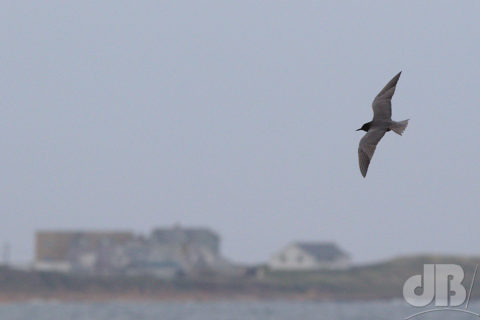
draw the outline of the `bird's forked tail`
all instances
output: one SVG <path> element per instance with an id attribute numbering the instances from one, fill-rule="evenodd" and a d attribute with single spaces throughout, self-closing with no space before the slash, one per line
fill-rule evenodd
<path id="1" fill-rule="evenodd" d="M 406 128 L 407 128 L 409 119 L 401 121 L 397 122 L 393 122 L 395 123 L 391 126 L 391 130 L 400 135 L 402 135 Z"/>

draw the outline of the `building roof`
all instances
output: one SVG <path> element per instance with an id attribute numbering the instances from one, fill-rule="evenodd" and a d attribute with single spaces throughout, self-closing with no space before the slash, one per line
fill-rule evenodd
<path id="1" fill-rule="evenodd" d="M 178 226 L 174 226 L 173 228 L 157 228 L 153 230 L 152 235 L 157 240 L 165 242 L 195 242 L 210 241 L 217 242 L 219 241 L 219 237 L 216 233 L 209 229 L 205 228 L 186 228 Z"/>
<path id="2" fill-rule="evenodd" d="M 345 252 L 339 249 L 337 245 L 333 243 L 323 242 L 297 242 L 293 244 L 298 247 L 302 250 L 313 256 L 320 261 L 331 261 L 335 260 L 339 258 L 349 256 Z"/>

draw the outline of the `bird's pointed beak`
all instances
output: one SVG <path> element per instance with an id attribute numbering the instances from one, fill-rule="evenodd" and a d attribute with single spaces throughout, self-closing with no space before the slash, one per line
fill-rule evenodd
<path id="1" fill-rule="evenodd" d="M 359 131 L 363 129 L 360 128 L 354 131 Z"/>

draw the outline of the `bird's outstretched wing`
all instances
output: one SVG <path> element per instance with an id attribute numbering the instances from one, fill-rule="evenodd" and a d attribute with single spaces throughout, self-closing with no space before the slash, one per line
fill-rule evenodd
<path id="1" fill-rule="evenodd" d="M 382 129 L 372 129 L 365 134 L 360 141 L 358 149 L 359 165 L 362 176 L 365 177 L 367 173 L 369 165 L 375 151 L 377 145 L 384 135 L 386 131 Z"/>
<path id="2" fill-rule="evenodd" d="M 375 98 L 372 104 L 372 107 L 374 115 L 373 119 L 379 119 L 387 120 L 391 119 L 392 114 L 391 105 L 391 100 L 395 91 L 397 83 L 400 77 L 401 73 L 400 72 L 390 80 L 387 84 L 378 94 Z"/>

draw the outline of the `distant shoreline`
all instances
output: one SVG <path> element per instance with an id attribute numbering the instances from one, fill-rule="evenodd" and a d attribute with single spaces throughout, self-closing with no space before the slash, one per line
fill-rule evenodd
<path id="1" fill-rule="evenodd" d="M 147 295 L 128 293 L 76 293 L 70 292 L 47 294 L 30 294 L 26 293 L 14 294 L 0 294 L 0 304 L 34 302 L 54 303 L 57 302 L 82 302 L 87 303 L 121 301 L 146 302 L 201 302 L 224 301 L 280 301 L 284 300 L 295 301 L 313 301 L 324 302 L 329 301 L 342 302 L 382 300 L 386 300 L 399 299 L 394 297 L 390 298 L 385 297 L 381 298 L 345 298 L 341 299 L 332 297 L 307 294 L 282 294 L 262 295 L 238 293 L 236 294 L 213 294 L 206 291 L 204 292 L 194 292 L 184 293 L 166 292 L 161 294 Z"/>
<path id="2" fill-rule="evenodd" d="M 347 270 L 332 270 L 301 272 L 274 272 L 265 267 L 259 267 L 256 273 L 248 276 L 224 277 L 212 275 L 195 278 L 183 278 L 170 281 L 149 277 L 83 277 L 65 274 L 15 270 L 7 268 L 0 268 L 0 303 L 7 303 L 33 301 L 80 301 L 91 302 L 114 301 L 197 301 L 234 300 L 288 300 L 311 301 L 363 301 L 401 299 L 404 282 L 413 275 L 422 273 L 424 263 L 450 263 L 462 265 L 465 270 L 464 283 L 470 283 L 475 264 L 480 263 L 480 258 L 472 258 L 449 256 L 416 256 L 398 258 L 372 265 L 355 267 Z M 472 299 L 480 299 L 480 287 L 476 286 L 472 292 Z"/>

